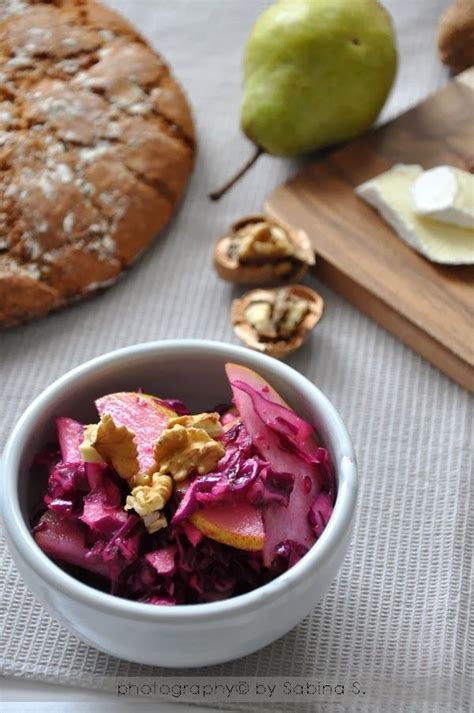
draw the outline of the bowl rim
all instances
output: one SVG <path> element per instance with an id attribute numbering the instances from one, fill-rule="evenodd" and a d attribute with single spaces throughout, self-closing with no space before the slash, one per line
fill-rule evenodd
<path id="1" fill-rule="evenodd" d="M 7 539 L 11 538 L 11 549 L 24 560 L 39 578 L 68 597 L 94 609 L 132 619 L 174 624 L 211 621 L 259 608 L 266 603 L 283 596 L 306 580 L 311 571 L 326 561 L 337 546 L 344 540 L 353 518 L 357 494 L 357 466 L 352 442 L 343 421 L 329 399 L 308 379 L 290 366 L 271 357 L 231 343 L 201 339 L 170 339 L 135 344 L 100 355 L 73 368 L 44 389 L 26 409 L 16 424 L 5 446 L 2 461 L 2 477 L 5 489 L 4 496 L 0 501 L 1 516 L 5 524 Z M 20 464 L 25 444 L 43 410 L 65 390 L 87 375 L 126 359 L 157 356 L 177 350 L 184 352 L 213 352 L 237 363 L 241 355 L 257 372 L 259 365 L 273 372 L 311 400 L 316 400 L 332 441 L 338 441 L 343 457 L 338 465 L 338 490 L 333 513 L 322 535 L 299 562 L 270 582 L 249 592 L 217 602 L 177 605 L 153 605 L 117 597 L 84 584 L 62 570 L 37 545 L 22 515 L 17 485 Z"/>

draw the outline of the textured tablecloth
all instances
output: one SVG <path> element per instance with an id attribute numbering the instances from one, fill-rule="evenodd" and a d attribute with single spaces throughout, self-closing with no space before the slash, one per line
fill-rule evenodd
<path id="1" fill-rule="evenodd" d="M 333 679 L 347 676 L 359 679 L 367 690 L 366 700 L 350 710 L 468 713 L 471 702 L 472 650 L 468 645 L 473 535 L 470 449 L 472 445 L 472 404 L 467 393 L 325 287 L 316 284 L 326 299 L 326 315 L 307 346 L 288 361 L 312 380 L 330 397 L 347 423 L 357 450 L 360 472 L 360 493 L 354 538 L 341 570 L 326 596 L 302 624 L 274 644 L 242 660 L 205 670 L 226 675 L 291 675 Z M 266 2 L 257 0 L 116 0 L 109 3 L 133 20 L 167 58 L 189 94 L 197 120 L 199 156 L 189 191 L 176 220 L 128 274 L 106 293 L 46 319 L 0 336 L 2 444 L 23 409 L 46 385 L 78 363 L 112 349 L 137 342 L 176 337 L 199 337 L 235 341 L 228 321 L 228 306 L 237 291 L 217 279 L 210 264 L 214 239 L 239 215 L 261 210 L 266 194 L 298 168 L 294 162 L 263 158 L 249 176 L 218 205 L 207 202 L 206 191 L 220 183 L 252 149 L 239 132 L 240 64 L 244 39 Z M 1 670 L 6 674 L 85 685 L 87 673 L 151 675 L 160 671 L 118 660 L 88 647 L 50 618 L 27 591 L 2 544 L 2 619 Z M 437 19 L 446 2 L 439 0 L 387 0 L 398 30 L 401 61 L 396 87 L 382 116 L 390 118 L 445 83 L 447 75 L 435 56 L 435 30 Z"/>

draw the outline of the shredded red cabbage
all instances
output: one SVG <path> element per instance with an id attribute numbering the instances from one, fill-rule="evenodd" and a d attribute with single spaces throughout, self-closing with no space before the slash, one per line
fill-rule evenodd
<path id="1" fill-rule="evenodd" d="M 119 504 L 123 499 L 118 478 L 111 468 L 102 464 L 68 463 L 47 461 L 49 466 L 48 491 L 43 500 L 48 508 L 41 516 L 33 530 L 35 538 L 43 551 L 76 576 L 116 595 L 156 604 L 178 604 L 214 601 L 252 589 L 271 579 L 274 573 L 263 569 L 260 553 L 247 553 L 213 541 L 203 535 L 190 522 L 170 526 L 154 535 L 149 535 L 137 515 L 125 511 Z M 58 506 L 61 499 L 65 502 L 64 511 Z"/>
<path id="2" fill-rule="evenodd" d="M 285 509 L 275 503 L 270 503 L 262 510 L 265 528 L 264 563 L 271 568 L 278 555 L 283 532 L 288 540 L 300 546 L 291 550 L 301 556 L 315 543 L 315 532 L 308 521 L 308 514 L 315 500 L 322 491 L 330 492 L 332 502 L 334 490 L 332 473 L 329 466 L 329 458 L 326 450 L 317 446 L 311 424 L 301 418 L 283 403 L 270 398 L 271 394 L 268 388 L 255 388 L 249 383 L 232 375 L 231 382 L 236 407 L 259 455 L 268 461 L 276 471 L 293 474 L 295 480 Z M 294 564 L 296 554 L 288 559 Z"/>
<path id="3" fill-rule="evenodd" d="M 196 476 L 187 489 L 173 518 L 173 525 L 186 520 L 202 505 L 213 504 L 232 499 L 233 495 L 238 492 L 245 494 L 246 499 L 255 506 L 262 507 L 270 503 L 277 503 L 283 507 L 287 506 L 294 482 L 294 476 L 286 472 L 275 472 L 269 463 L 260 458 L 244 425 L 239 421 L 225 433 L 222 440 L 225 446 L 225 454 L 218 464 L 216 471 L 202 476 Z"/>
<path id="4" fill-rule="evenodd" d="M 57 419 L 58 445 L 36 456 L 33 469 L 37 478 L 46 470 L 48 481 L 41 508 L 32 512 L 34 538 L 44 552 L 74 576 L 91 585 L 118 596 L 158 605 L 192 604 L 224 599 L 259 587 L 294 565 L 322 533 L 332 513 L 335 489 L 328 452 L 313 441 L 313 427 L 284 405 L 271 400 L 275 393 L 266 388 L 258 390 L 236 379 L 232 384 L 237 408 L 226 405 L 219 408 L 224 429 L 221 439 L 226 451 L 213 472 L 189 477 L 164 509 L 169 525 L 153 534 L 148 533 L 141 518 L 124 508 L 129 485 L 106 463 L 83 463 L 79 449 L 85 426 L 67 417 Z M 238 494 L 261 512 L 265 526 L 265 551 L 248 552 L 222 544 L 204 535 L 190 520 L 195 511 L 217 503 L 231 502 Z M 181 401 L 155 399 L 162 405 L 181 415 L 191 413 Z M 291 521 L 302 513 L 303 522 Z M 251 401 L 236 397 L 240 392 Z M 304 538 L 299 535 L 302 527 L 306 528 Z"/>
<path id="5" fill-rule="evenodd" d="M 308 518 L 310 526 L 314 533 L 316 538 L 319 538 L 323 531 L 331 516 L 333 509 L 332 497 L 329 493 L 322 491 L 315 500 L 308 513 Z"/>
<path id="6" fill-rule="evenodd" d="M 82 506 L 82 499 L 89 489 L 86 472 L 87 466 L 83 463 L 65 463 L 61 461 L 52 465 L 48 480 L 48 488 L 43 500 L 50 510 L 56 512 L 60 518 L 68 518 L 79 512 Z"/>

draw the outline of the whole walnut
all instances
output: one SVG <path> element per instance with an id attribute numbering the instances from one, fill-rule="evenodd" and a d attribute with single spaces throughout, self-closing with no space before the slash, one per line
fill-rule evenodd
<path id="1" fill-rule="evenodd" d="M 456 74 L 474 65 L 474 0 L 458 0 L 448 7 L 441 17 L 438 30 L 438 47 L 441 60 Z"/>

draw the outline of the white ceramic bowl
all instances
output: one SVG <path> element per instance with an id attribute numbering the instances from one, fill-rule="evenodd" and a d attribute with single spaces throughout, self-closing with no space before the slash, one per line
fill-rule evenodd
<path id="1" fill-rule="evenodd" d="M 324 594 L 338 570 L 348 546 L 356 499 L 357 479 L 355 458 L 350 438 L 340 417 L 326 397 L 307 379 L 285 364 L 241 347 L 210 341 L 181 340 L 149 343 L 129 347 L 104 355 L 75 368 L 47 388 L 27 409 L 13 431 L 4 452 L 2 514 L 11 552 L 29 588 L 49 612 L 89 643 L 110 654 L 137 662 L 173 667 L 199 666 L 222 662 L 248 654 L 278 638 L 298 623 Z M 205 410 L 211 404 L 230 400 L 230 391 L 224 372 L 224 364 L 229 361 L 240 363 L 257 371 L 273 385 L 299 414 L 313 422 L 331 456 L 335 469 L 338 489 L 334 512 L 322 536 L 298 564 L 265 586 L 226 601 L 186 606 L 155 606 L 126 600 L 95 590 L 65 573 L 41 551 L 30 534 L 27 517 L 32 504 L 38 501 L 44 483 L 33 483 L 29 471 L 33 455 L 53 436 L 55 415 L 67 415 L 86 422 L 95 418 L 94 399 L 107 392 L 143 388 L 145 392 L 183 399 L 192 409 Z"/>

